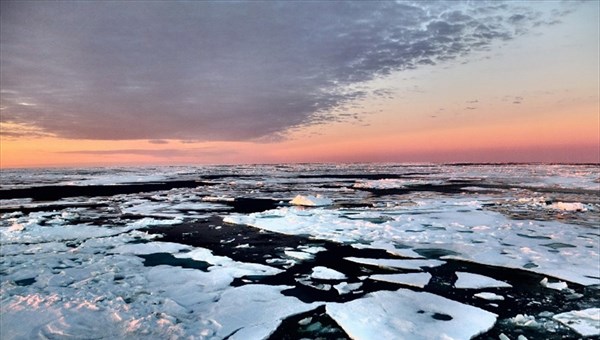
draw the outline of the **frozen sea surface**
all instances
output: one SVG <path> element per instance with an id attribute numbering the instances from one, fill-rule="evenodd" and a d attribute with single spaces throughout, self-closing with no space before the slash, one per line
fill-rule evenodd
<path id="1" fill-rule="evenodd" d="M 283 164 L 277 165 L 79 169 L 3 170 L 0 186 L 0 339 L 86 338 L 107 339 L 143 338 L 240 339 L 322 338 L 333 339 L 470 339 L 528 338 L 561 339 L 600 336 L 600 181 L 598 165 L 509 165 Z"/>

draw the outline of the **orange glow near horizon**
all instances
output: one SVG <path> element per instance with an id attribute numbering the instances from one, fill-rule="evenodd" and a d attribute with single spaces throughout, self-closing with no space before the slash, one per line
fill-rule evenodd
<path id="1" fill-rule="evenodd" d="M 172 140 L 159 144 L 153 144 L 145 140 L 116 141 L 74 140 L 47 137 L 28 139 L 12 139 L 1 137 L 1 168 L 39 167 L 61 167 L 153 165 L 264 163 L 325 162 L 492 162 L 496 161 L 569 162 L 599 162 L 599 144 L 598 118 L 594 113 L 595 105 L 588 105 L 575 112 L 570 109 L 558 109 L 554 114 L 546 114 L 544 120 L 534 115 L 511 121 L 501 121 L 494 124 L 480 124 L 432 127 L 405 132 L 378 134 L 379 127 L 331 126 L 323 133 L 307 137 L 292 136 L 289 140 L 269 143 L 239 142 L 208 142 L 188 143 Z M 341 138 L 352 134 L 353 138 Z"/>

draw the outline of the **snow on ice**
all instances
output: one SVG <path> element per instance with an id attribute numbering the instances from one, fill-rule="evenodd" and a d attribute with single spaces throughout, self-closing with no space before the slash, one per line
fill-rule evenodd
<path id="1" fill-rule="evenodd" d="M 462 272 L 455 272 L 458 278 L 455 283 L 455 287 L 461 289 L 469 289 L 492 288 L 509 288 L 513 286 L 505 282 L 497 280 L 481 275 L 472 273 Z"/>
<path id="2" fill-rule="evenodd" d="M 351 338 L 359 340 L 366 339 L 467 339 L 484 332 L 491 328 L 496 320 L 496 315 L 481 309 L 463 304 L 426 292 L 416 292 L 404 289 L 396 291 L 380 291 L 369 294 L 363 298 L 344 303 L 329 303 L 326 307 L 327 312 L 347 333 Z"/>

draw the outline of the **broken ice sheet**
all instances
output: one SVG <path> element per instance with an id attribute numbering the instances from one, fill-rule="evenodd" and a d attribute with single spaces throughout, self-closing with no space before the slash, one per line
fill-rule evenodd
<path id="1" fill-rule="evenodd" d="M 491 288 L 509 288 L 513 286 L 505 282 L 494 279 L 483 275 L 464 272 L 456 272 L 458 279 L 455 283 L 455 287 L 461 289 L 468 289 Z"/>
<path id="2" fill-rule="evenodd" d="M 383 267 L 387 267 L 404 269 L 408 269 L 419 270 L 426 267 L 436 267 L 442 265 L 446 263 L 445 261 L 436 260 L 418 259 L 380 259 L 366 258 L 348 257 L 344 259 L 350 261 L 357 263 L 369 265 Z"/>
<path id="3" fill-rule="evenodd" d="M 576 331 L 578 333 L 583 336 L 596 336 L 600 335 L 600 308 L 591 308 L 577 311 L 577 310 L 554 315 L 553 318 Z"/>
<path id="4" fill-rule="evenodd" d="M 445 339 L 467 339 L 484 332 L 491 328 L 496 323 L 496 315 L 492 313 L 429 293 L 401 289 L 397 291 L 380 291 L 369 294 L 362 298 L 345 303 L 327 303 L 326 308 L 327 312 L 346 332 L 352 339 L 373 339 L 374 335 L 379 339 L 412 339 L 416 340 Z"/>
<path id="5" fill-rule="evenodd" d="M 344 274 L 332 269 L 326 267 L 320 266 L 318 266 L 313 268 L 311 275 L 312 279 L 333 280 L 343 280 L 347 278 Z"/>
<path id="6" fill-rule="evenodd" d="M 431 278 L 431 274 L 427 273 L 404 273 L 402 274 L 383 274 L 371 275 L 369 279 L 380 281 L 395 283 L 422 288 L 426 286 Z"/>

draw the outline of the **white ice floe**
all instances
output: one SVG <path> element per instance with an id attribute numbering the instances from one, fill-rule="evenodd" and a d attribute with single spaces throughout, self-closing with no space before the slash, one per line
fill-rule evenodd
<path id="1" fill-rule="evenodd" d="M 432 184 L 442 184 L 444 181 L 434 180 L 406 179 L 387 178 L 385 179 L 357 181 L 353 186 L 354 188 L 373 189 L 397 189 L 404 188 L 417 185 Z"/>
<path id="2" fill-rule="evenodd" d="M 380 291 L 368 294 L 363 298 L 344 303 L 327 303 L 326 308 L 327 314 L 331 316 L 344 330 L 351 338 L 359 340 L 366 339 L 469 339 L 490 329 L 496 321 L 496 315 L 478 308 L 462 304 L 433 294 L 402 289 L 396 291 Z"/>
<path id="3" fill-rule="evenodd" d="M 586 206 L 586 205 L 583 204 L 578 202 L 558 202 L 550 205 L 550 207 L 557 210 L 570 211 L 581 211 L 583 212 L 588 210 Z"/>
<path id="4" fill-rule="evenodd" d="M 562 281 L 554 282 L 549 282 L 548 278 L 545 278 L 540 281 L 540 283 L 541 285 L 547 288 L 553 289 L 556 290 L 563 290 L 568 289 L 568 285 L 567 283 Z"/>
<path id="5" fill-rule="evenodd" d="M 220 297 L 218 302 L 208 309 L 205 317 L 218 325 L 218 329 L 213 335 L 217 338 L 242 339 L 263 339 L 268 337 L 279 325 L 284 318 L 316 308 L 317 304 L 306 304 L 295 298 L 282 295 L 280 291 L 293 287 L 258 285 L 248 285 L 226 290 Z"/>
<path id="6" fill-rule="evenodd" d="M 342 282 L 338 284 L 333 286 L 338 292 L 340 296 L 341 295 L 342 295 L 350 293 L 359 289 L 362 287 L 362 282 L 352 283 Z"/>
<path id="7" fill-rule="evenodd" d="M 304 206 L 328 206 L 333 204 L 332 200 L 321 195 L 317 194 L 316 196 L 308 195 L 309 196 L 298 195 L 289 202 L 293 205 Z"/>
<path id="8" fill-rule="evenodd" d="M 146 243 L 133 243 L 125 244 L 117 246 L 111 250 L 112 253 L 117 254 L 125 254 L 144 255 L 156 253 L 176 253 L 182 251 L 189 251 L 192 247 L 177 243 L 165 242 L 150 242 Z"/>
<path id="9" fill-rule="evenodd" d="M 419 270 L 422 268 L 428 267 L 428 268 L 440 266 L 446 263 L 445 261 L 424 259 L 380 259 L 368 258 L 346 257 L 345 260 L 351 261 L 356 263 L 369 265 L 382 267 L 393 268 L 408 269 Z"/>
<path id="10" fill-rule="evenodd" d="M 314 258 L 314 254 L 302 251 L 297 251 L 285 250 L 284 253 L 287 256 L 295 259 L 302 260 L 310 260 Z"/>
<path id="11" fill-rule="evenodd" d="M 350 244 L 358 248 L 373 248 L 402 252 L 406 255 L 423 254 L 423 250 L 438 252 L 441 260 L 456 259 L 503 267 L 523 269 L 585 285 L 600 284 L 596 274 L 600 268 L 599 248 L 595 235 L 588 227 L 556 221 L 539 221 L 513 220 L 501 213 L 484 209 L 484 201 L 445 196 L 443 200 L 437 198 L 416 200 L 416 205 L 373 210 L 366 208 L 337 210 L 317 208 L 308 211 L 295 207 L 286 207 L 248 215 L 232 214 L 224 217 L 227 223 L 244 224 L 271 231 L 294 235 L 307 234 L 315 238 Z M 352 210 L 358 213 L 369 212 L 369 218 L 347 219 Z M 377 223 L 373 222 L 373 217 L 381 216 Z"/>
<path id="12" fill-rule="evenodd" d="M 323 247 L 317 246 L 299 246 L 298 249 L 302 251 L 313 255 L 323 251 L 326 251 L 327 249 Z"/>
<path id="13" fill-rule="evenodd" d="M 553 318 L 558 321 L 571 328 L 582 336 L 596 336 L 600 335 L 600 308 L 588 308 L 588 309 L 572 311 L 554 315 Z"/>
<path id="14" fill-rule="evenodd" d="M 478 293 L 474 294 L 474 296 L 485 300 L 496 301 L 501 301 L 505 299 L 504 296 L 489 292 L 480 292 L 482 293 Z"/>
<path id="15" fill-rule="evenodd" d="M 317 266 L 312 269 L 311 277 L 315 279 L 330 280 L 341 280 L 346 279 L 346 275 L 342 273 L 332 269 L 325 267 L 321 266 Z"/>
<path id="16" fill-rule="evenodd" d="M 524 327 L 536 328 L 540 327 L 540 323 L 536 320 L 535 316 L 524 314 L 517 314 L 516 316 L 509 319 L 507 320 L 517 326 Z"/>
<path id="17" fill-rule="evenodd" d="M 234 279 L 247 275 L 274 275 L 282 270 L 258 264 L 238 262 L 226 257 L 213 255 L 209 250 L 172 243 L 152 242 L 153 236 L 133 230 L 115 235 L 81 240 L 77 248 L 66 247 L 63 242 L 46 242 L 38 244 L 3 244 L 2 249 L 2 261 L 0 267 L 4 274 L 1 293 L 2 315 L 0 322 L 3 338 L 9 339 L 28 338 L 52 338 L 68 336 L 76 338 L 169 338 L 212 337 L 223 338 L 231 334 L 233 339 L 264 338 L 274 331 L 283 318 L 315 308 L 315 304 L 305 304 L 295 298 L 283 296 L 281 290 L 291 288 L 255 285 L 234 288 L 229 285 Z M 153 254 L 158 252 L 170 253 L 176 257 L 208 262 L 211 266 L 205 271 L 163 265 L 151 267 L 143 267 L 143 259 L 135 255 Z M 32 284 L 21 286 L 14 283 L 23 279 L 32 280 Z M 130 243 L 144 238 L 147 243 Z"/>
<path id="18" fill-rule="evenodd" d="M 464 272 L 455 272 L 458 278 L 455 283 L 455 287 L 461 289 L 469 289 L 492 288 L 509 288 L 513 286 L 503 281 L 496 280 L 492 278 L 483 275 Z"/>
<path id="19" fill-rule="evenodd" d="M 550 199 L 542 196 L 543 197 L 526 198 L 522 198 L 518 199 L 518 203 L 524 203 L 545 208 L 548 209 L 566 211 L 571 212 L 576 211 L 583 212 L 588 211 L 589 207 L 585 204 L 578 202 L 563 202 L 561 201 L 552 203 Z"/>
<path id="20" fill-rule="evenodd" d="M 369 279 L 375 280 L 401 284 L 411 286 L 422 288 L 426 286 L 429 282 L 432 276 L 428 273 L 402 273 L 398 274 L 381 274 L 371 275 Z"/>

